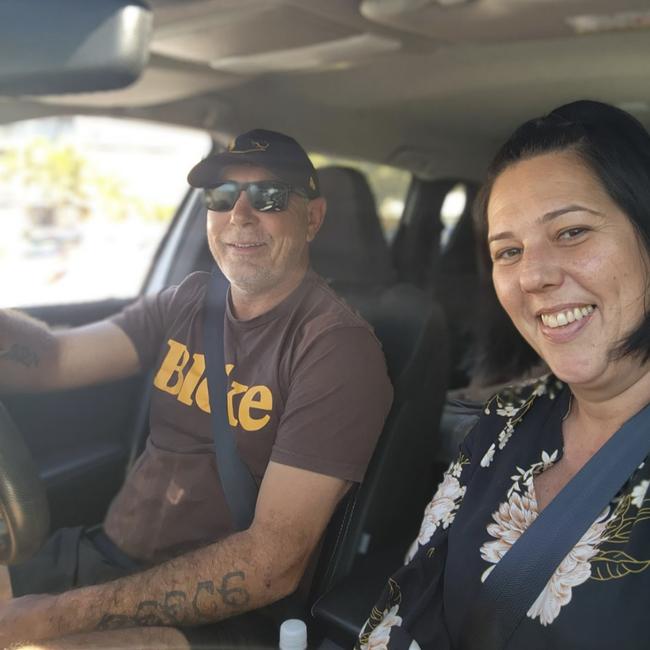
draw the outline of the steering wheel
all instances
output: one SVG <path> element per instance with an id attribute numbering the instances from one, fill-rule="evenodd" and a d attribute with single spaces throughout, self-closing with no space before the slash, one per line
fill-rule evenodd
<path id="1" fill-rule="evenodd" d="M 13 564 L 26 560 L 36 553 L 42 545 L 49 531 L 50 517 L 46 493 L 31 455 L 20 433 L 4 406 L 0 402 L 0 564 Z"/>

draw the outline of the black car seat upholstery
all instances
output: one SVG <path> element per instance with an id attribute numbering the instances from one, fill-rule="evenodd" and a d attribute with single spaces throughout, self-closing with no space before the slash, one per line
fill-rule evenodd
<path id="1" fill-rule="evenodd" d="M 373 194 L 364 175 L 353 168 L 331 166 L 319 170 L 320 189 L 327 202 L 327 215 L 315 240 L 310 247 L 310 258 L 312 266 L 329 282 L 338 288 L 366 286 L 370 285 L 383 286 L 393 283 L 396 277 L 390 259 L 389 248 L 382 231 L 377 213 Z"/>
<path id="2" fill-rule="evenodd" d="M 472 213 L 472 208 L 477 189 L 477 185 L 465 182 L 467 198 L 464 210 L 433 265 L 431 274 L 433 295 L 443 306 L 448 322 L 453 325 L 450 345 L 452 374 L 450 380 L 450 387 L 466 386 L 470 379 L 475 364 L 477 327 L 480 322 L 480 297 L 481 279 L 477 262 L 478 252 Z"/>
<path id="3" fill-rule="evenodd" d="M 432 462 L 448 374 L 448 351 L 446 326 L 443 311 L 427 293 L 410 284 L 396 282 L 388 247 L 383 236 L 372 193 L 364 176 L 356 170 L 342 167 L 327 167 L 319 171 L 322 192 L 328 203 L 326 219 L 311 248 L 312 265 L 353 308 L 357 309 L 374 328 L 386 355 L 388 372 L 394 387 L 394 402 L 363 483 L 346 504 L 347 508 L 329 527 L 315 581 L 315 591 L 323 592 L 347 575 L 359 557 L 395 548 L 400 556 L 417 532 L 424 507 L 431 496 L 434 482 Z M 392 564 L 385 567 L 387 574 L 396 567 Z"/>
<path id="4" fill-rule="evenodd" d="M 433 181 L 414 179 L 405 208 L 403 218 L 392 245 L 392 252 L 394 264 L 399 280 L 412 283 L 425 290 L 431 290 L 434 271 L 439 258 L 441 234 L 443 230 L 443 225 L 440 217 L 443 203 L 447 195 L 456 184 L 457 180 L 447 178 Z"/>
<path id="5" fill-rule="evenodd" d="M 393 243 L 392 253 L 399 279 L 416 285 L 431 294 L 443 307 L 450 329 L 450 387 L 465 386 L 469 381 L 474 360 L 475 342 L 475 331 L 479 307 L 480 280 L 477 262 L 477 252 L 472 215 L 472 207 L 477 191 L 477 183 L 457 178 L 446 178 L 431 181 L 415 180 L 412 187 L 411 198 L 405 209 L 405 217 Z M 465 207 L 444 245 L 440 244 L 443 226 L 441 218 L 442 207 L 449 192 L 460 183 L 464 185 L 466 193 Z"/>

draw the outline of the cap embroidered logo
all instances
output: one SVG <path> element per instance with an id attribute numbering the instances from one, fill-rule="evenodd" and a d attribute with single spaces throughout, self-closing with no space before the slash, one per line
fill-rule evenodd
<path id="1" fill-rule="evenodd" d="M 253 146 L 250 148 L 242 148 L 238 149 L 236 140 L 231 142 L 227 150 L 231 153 L 244 153 L 265 152 L 270 146 L 268 142 L 251 140 L 250 143 Z"/>

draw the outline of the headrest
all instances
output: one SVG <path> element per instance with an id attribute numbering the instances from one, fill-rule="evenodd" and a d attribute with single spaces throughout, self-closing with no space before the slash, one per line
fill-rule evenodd
<path id="1" fill-rule="evenodd" d="M 383 234 L 372 192 L 364 175 L 355 169 L 336 166 L 330 166 L 318 170 L 321 193 L 327 200 L 327 212 L 322 226 L 314 241 L 310 245 L 310 256 L 312 267 L 327 280 L 334 284 L 357 285 L 362 284 L 375 285 L 393 283 L 394 275 L 389 248 Z"/>

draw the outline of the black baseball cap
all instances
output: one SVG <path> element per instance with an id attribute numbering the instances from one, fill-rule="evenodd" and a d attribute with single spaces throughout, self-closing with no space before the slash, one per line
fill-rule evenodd
<path id="1" fill-rule="evenodd" d="M 303 190 L 310 199 L 320 196 L 320 189 L 316 171 L 307 154 L 294 138 L 278 132 L 262 129 L 254 129 L 236 137 L 225 151 L 208 156 L 192 168 L 187 179 L 191 186 L 199 188 L 215 187 L 221 179 L 220 175 L 223 168 L 229 165 L 244 164 L 254 165 L 267 169 L 279 179 L 288 183 L 298 189 Z"/>

